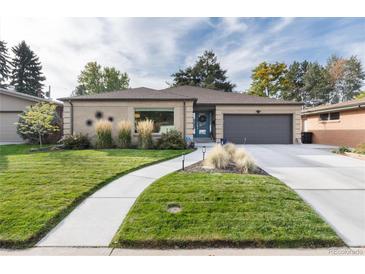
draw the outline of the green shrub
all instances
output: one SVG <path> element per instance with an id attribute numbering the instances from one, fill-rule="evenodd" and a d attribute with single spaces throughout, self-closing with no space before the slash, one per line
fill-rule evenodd
<path id="1" fill-rule="evenodd" d="M 333 152 L 340 154 L 343 154 L 347 152 L 351 152 L 351 149 L 349 147 L 345 146 L 342 146 L 340 147 Z"/>
<path id="2" fill-rule="evenodd" d="M 96 148 L 110 148 L 113 146 L 112 135 L 112 125 L 109 121 L 103 120 L 99 121 L 98 121 L 95 126 L 96 134 Z"/>
<path id="3" fill-rule="evenodd" d="M 355 153 L 364 154 L 365 154 L 365 143 L 361 144 L 360 144 L 357 146 L 356 147 L 354 151 Z"/>
<path id="4" fill-rule="evenodd" d="M 154 127 L 154 122 L 151 120 L 148 119 L 143 121 L 138 122 L 136 127 L 138 135 L 138 144 L 139 148 L 146 149 L 147 149 L 151 148 L 153 144 L 152 139 L 152 134 Z"/>
<path id="5" fill-rule="evenodd" d="M 131 146 L 131 133 L 132 125 L 130 121 L 126 120 L 123 120 L 119 122 L 117 128 L 118 128 L 117 145 L 120 148 L 127 148 Z"/>
<path id="6" fill-rule="evenodd" d="M 90 147 L 91 146 L 90 143 L 88 136 L 80 133 L 79 134 L 71 135 L 64 136 L 58 143 L 63 144 L 65 149 L 72 149 L 77 150 L 86 149 Z"/>
<path id="7" fill-rule="evenodd" d="M 174 129 L 170 130 L 165 133 L 162 133 L 161 137 L 158 141 L 157 144 L 157 148 L 162 149 L 185 149 L 186 147 L 186 143 L 183 137 L 182 136 L 181 132 L 178 131 Z"/>

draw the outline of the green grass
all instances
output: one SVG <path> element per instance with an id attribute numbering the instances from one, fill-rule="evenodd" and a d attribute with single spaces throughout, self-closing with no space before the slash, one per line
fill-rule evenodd
<path id="1" fill-rule="evenodd" d="M 143 192 L 134 205 L 113 240 L 112 246 L 117 247 L 151 248 L 190 247 L 309 247 L 334 246 L 343 245 L 342 241 L 328 225 L 305 203 L 290 189 L 278 180 L 269 176 L 256 175 L 191 173 L 178 172 L 162 178 L 154 183 Z M 182 211 L 176 214 L 167 212 L 168 205 L 178 204 L 182 207 Z"/>
<path id="2" fill-rule="evenodd" d="M 45 152 L 29 152 L 30 145 L 9 145 L 0 147 L 0 247 L 23 247 L 32 245 L 55 225 L 79 203 L 85 198 L 102 186 L 119 176 L 146 165 L 180 155 L 188 151 L 158 150 L 113 149 L 107 150 L 76 150 Z"/>

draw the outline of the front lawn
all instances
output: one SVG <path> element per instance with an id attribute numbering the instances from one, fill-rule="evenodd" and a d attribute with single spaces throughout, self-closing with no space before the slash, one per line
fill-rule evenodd
<path id="1" fill-rule="evenodd" d="M 180 155 L 189 151 L 169 150 L 145 150 L 127 149 L 58 151 L 50 152 L 29 152 L 30 145 L 8 145 L 0 147 L 0 246 L 13 247 L 29 246 L 37 241 L 77 205 L 80 201 L 105 184 L 119 176 L 146 165 Z"/>
<path id="2" fill-rule="evenodd" d="M 154 183 L 142 193 L 129 213 L 112 242 L 113 247 L 141 247 L 158 248 L 181 247 L 220 247 L 224 246 L 235 247 L 315 247 L 344 245 L 342 241 L 328 225 L 305 203 L 289 188 L 278 180 L 269 176 L 214 173 L 200 173 L 178 172 L 162 178 Z M 171 213 L 166 210 L 172 205 L 181 206 L 181 211 L 177 213 Z"/>

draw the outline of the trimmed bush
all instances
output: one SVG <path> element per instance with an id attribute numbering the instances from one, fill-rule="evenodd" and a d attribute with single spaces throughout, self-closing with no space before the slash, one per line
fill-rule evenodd
<path id="1" fill-rule="evenodd" d="M 80 150 L 89 148 L 91 146 L 90 143 L 88 136 L 80 133 L 79 134 L 71 135 L 64 136 L 58 143 L 62 144 L 64 147 L 64 149 L 69 149 Z"/>
<path id="2" fill-rule="evenodd" d="M 138 122 L 136 127 L 138 135 L 138 144 L 139 148 L 146 149 L 148 149 L 152 147 L 153 145 L 152 138 L 152 134 L 154 126 L 154 122 L 151 120 L 148 119 L 143 121 Z"/>
<path id="3" fill-rule="evenodd" d="M 112 123 L 106 120 L 101 120 L 97 122 L 95 126 L 96 136 L 96 148 L 110 148 L 113 146 L 112 137 Z"/>
<path id="4" fill-rule="evenodd" d="M 186 147 L 186 143 L 182 136 L 181 132 L 180 132 L 175 129 L 173 129 L 166 132 L 167 133 L 162 133 L 161 137 L 158 141 L 157 144 L 157 148 L 162 149 L 185 149 Z"/>
<path id="5" fill-rule="evenodd" d="M 230 156 L 227 152 L 223 147 L 222 145 L 218 144 L 217 144 L 207 156 L 207 157 L 204 163 L 206 167 L 207 166 L 212 168 L 223 169 L 227 168 L 230 162 Z"/>
<path id="6" fill-rule="evenodd" d="M 118 132 L 117 141 L 117 146 L 120 148 L 127 148 L 131 146 L 131 133 L 132 125 L 130 121 L 126 120 L 122 120 L 118 123 L 117 128 Z"/>

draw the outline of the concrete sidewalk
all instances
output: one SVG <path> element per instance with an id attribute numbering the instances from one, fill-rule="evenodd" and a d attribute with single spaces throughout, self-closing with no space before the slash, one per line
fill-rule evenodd
<path id="1" fill-rule="evenodd" d="M 39 242 L 36 246 L 41 247 L 108 247 L 111 241 L 129 210 L 143 190 L 157 179 L 182 168 L 182 157 L 178 157 L 173 159 L 152 165 L 127 174 L 110 183 L 95 193 L 84 201 L 75 209 L 60 223 Z M 190 165 L 202 160 L 202 152 L 200 147 L 197 150 L 185 156 L 185 166 Z"/>
<path id="2" fill-rule="evenodd" d="M 69 247 L 37 247 L 29 249 L 19 250 L 0 249 L 0 256 L 365 256 L 365 248 L 321 248 L 317 249 L 303 248 L 295 248 L 291 249 L 287 248 L 283 249 L 277 248 L 218 248 L 196 249 L 166 249 L 162 250 L 158 249 L 140 249 L 94 248 L 85 248 L 77 247 L 73 248 Z"/>
<path id="3" fill-rule="evenodd" d="M 323 217 L 334 229 L 347 245 L 355 247 L 365 247 L 365 161 L 355 159 L 345 156 L 335 154 L 331 152 L 331 147 L 323 145 L 245 145 L 245 147 L 254 158 L 259 166 L 271 175 L 276 177 L 293 189 Z"/>

